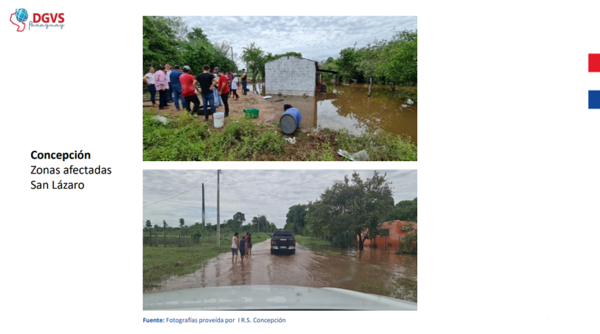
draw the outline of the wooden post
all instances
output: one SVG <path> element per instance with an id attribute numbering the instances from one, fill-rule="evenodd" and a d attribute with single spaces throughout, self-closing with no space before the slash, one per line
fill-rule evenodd
<path id="1" fill-rule="evenodd" d="M 220 247 L 220 176 L 221 170 L 218 170 L 217 173 L 218 186 L 217 189 L 217 244 L 216 242 L 217 247 Z"/>
<path id="2" fill-rule="evenodd" d="M 371 77 L 369 77 L 369 84 L 368 93 L 368 97 L 371 97 L 372 91 L 372 84 L 373 78 Z"/>
<path id="3" fill-rule="evenodd" d="M 163 245 L 164 243 L 163 247 L 166 247 L 166 222 L 167 221 L 163 220 L 163 226 L 164 236 Z"/>

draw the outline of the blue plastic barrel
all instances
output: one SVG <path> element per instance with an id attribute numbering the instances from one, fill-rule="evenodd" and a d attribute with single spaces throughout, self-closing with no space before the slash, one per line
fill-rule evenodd
<path id="1" fill-rule="evenodd" d="M 280 119 L 280 127 L 283 133 L 288 134 L 288 135 L 294 133 L 300 126 L 301 121 L 302 117 L 301 113 L 298 109 L 294 108 L 288 108 L 282 115 Z"/>

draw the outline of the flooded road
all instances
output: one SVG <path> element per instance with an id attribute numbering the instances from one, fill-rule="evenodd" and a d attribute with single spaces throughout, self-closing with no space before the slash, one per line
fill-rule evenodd
<path id="1" fill-rule="evenodd" d="M 279 104 L 290 104 L 300 110 L 302 114 L 302 126 L 329 128 L 335 130 L 347 129 L 351 134 L 359 135 L 367 131 L 383 130 L 390 133 L 410 136 L 413 142 L 417 144 L 417 87 L 397 87 L 395 92 L 391 92 L 390 86 L 374 85 L 371 98 L 367 96 L 368 86 L 363 84 L 344 85 L 340 84 L 327 84 L 327 93 L 319 93 L 312 97 L 284 96 L 286 97 L 273 96 L 273 101 L 283 99 Z M 257 94 L 265 95 L 263 83 L 250 84 L 249 89 Z"/>
<path id="2" fill-rule="evenodd" d="M 367 249 L 361 252 L 350 250 L 325 247 L 309 249 L 299 244 L 295 255 L 270 255 L 270 239 L 254 245 L 253 254 L 242 262 L 239 256 L 237 261 L 232 261 L 231 253 L 224 253 L 209 261 L 205 267 L 191 274 L 172 277 L 162 283 L 162 288 L 153 290 L 153 292 L 205 287 L 247 285 L 289 285 L 309 287 L 331 287 L 340 288 L 416 301 L 417 257 L 413 255 L 396 255 L 389 250 Z"/>

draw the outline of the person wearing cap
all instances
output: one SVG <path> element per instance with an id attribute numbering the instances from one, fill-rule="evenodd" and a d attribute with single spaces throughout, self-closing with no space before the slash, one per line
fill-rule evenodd
<path id="1" fill-rule="evenodd" d="M 198 115 L 199 113 L 200 102 L 196 93 L 197 82 L 194 77 L 190 74 L 191 68 L 187 65 L 183 67 L 183 74 L 179 78 L 181 85 L 182 95 L 185 100 L 185 109 L 193 115 Z M 189 108 L 193 102 L 193 111 Z"/>
<path id="2" fill-rule="evenodd" d="M 152 103 L 152 107 L 157 107 L 156 101 L 155 96 L 156 98 L 156 91 L 154 75 L 155 71 L 153 67 L 150 67 L 148 73 L 145 75 L 143 79 L 145 84 L 147 85 L 147 89 L 150 94 L 150 98 Z"/>
<path id="3" fill-rule="evenodd" d="M 167 101 L 167 94 L 169 87 L 166 75 L 166 71 L 165 66 L 161 66 L 157 72 L 155 72 L 154 76 L 156 89 L 158 90 L 159 94 L 159 109 L 163 109 L 168 106 Z"/>
<path id="4" fill-rule="evenodd" d="M 236 99 L 236 102 L 239 98 L 239 97 L 237 93 L 238 83 L 239 81 L 236 73 L 233 73 L 233 78 L 231 83 L 232 97 L 233 95 Z"/>
<path id="5" fill-rule="evenodd" d="M 218 71 L 219 79 L 218 90 L 223 102 L 224 107 L 225 109 L 224 116 L 227 117 L 229 116 L 229 108 L 228 101 L 229 89 L 227 77 L 220 70 Z"/>
<path id="6" fill-rule="evenodd" d="M 210 73 L 210 65 L 203 65 L 203 73 L 199 74 L 196 79 L 200 85 L 205 119 L 205 121 L 208 121 L 208 114 L 209 116 L 208 106 L 210 103 L 211 110 L 210 114 L 214 114 L 216 108 L 214 104 L 214 95 L 213 91 L 214 87 L 214 75 Z"/>
<path id="7" fill-rule="evenodd" d="M 185 100 L 182 94 L 182 89 L 180 81 L 180 77 L 183 73 L 179 70 L 180 68 L 177 64 L 170 74 L 170 88 L 174 95 L 174 103 L 177 111 L 182 110 L 185 104 Z M 181 100 L 181 109 L 179 104 Z"/>
<path id="8" fill-rule="evenodd" d="M 221 105 L 223 104 L 220 98 L 219 93 L 217 89 L 213 89 L 214 95 L 214 100 L 216 109 L 217 108 Z M 214 82 L 215 88 L 218 83 L 219 78 L 218 75 L 219 68 L 217 67 L 215 67 L 212 72 L 214 76 Z"/>

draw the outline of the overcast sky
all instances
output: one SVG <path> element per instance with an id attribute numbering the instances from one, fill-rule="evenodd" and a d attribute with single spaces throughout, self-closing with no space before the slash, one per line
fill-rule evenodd
<path id="1" fill-rule="evenodd" d="M 212 42 L 219 42 L 226 41 L 233 45 L 234 53 L 241 57 L 243 47 L 254 41 L 262 50 L 276 54 L 280 54 L 292 51 L 302 53 L 303 57 L 318 61 L 325 60 L 329 57 L 337 58 L 341 49 L 354 46 L 362 47 L 375 40 L 390 39 L 394 31 L 417 30 L 417 16 L 396 16 L 372 17 L 351 16 L 347 17 L 305 16 L 264 16 L 226 17 L 200 16 L 198 17 L 184 17 L 190 29 L 194 27 L 200 27 Z M 245 67 L 241 60 L 235 59 L 238 66 Z"/>
<path id="2" fill-rule="evenodd" d="M 245 214 L 247 222 L 259 214 L 266 215 L 267 219 L 281 229 L 284 225 L 288 208 L 296 204 L 306 204 L 317 199 L 322 192 L 337 180 L 343 180 L 344 175 L 351 176 L 353 171 L 343 170 L 223 170 L 221 175 L 220 210 L 221 221 L 231 218 L 238 211 Z M 206 221 L 216 225 L 216 201 L 217 183 L 216 170 L 209 171 L 201 170 L 144 170 L 144 195 L 143 199 L 144 221 L 151 220 L 153 225 L 161 225 L 163 218 L 171 226 L 179 225 L 179 218 L 184 218 L 186 225 L 192 225 L 197 221 L 201 222 L 202 195 L 201 184 L 205 182 Z M 417 197 L 417 170 L 380 170 L 381 173 L 387 173 L 386 179 L 392 182 L 391 186 L 395 203 L 401 200 L 411 200 Z M 372 171 L 358 171 L 363 180 L 374 175 Z"/>

